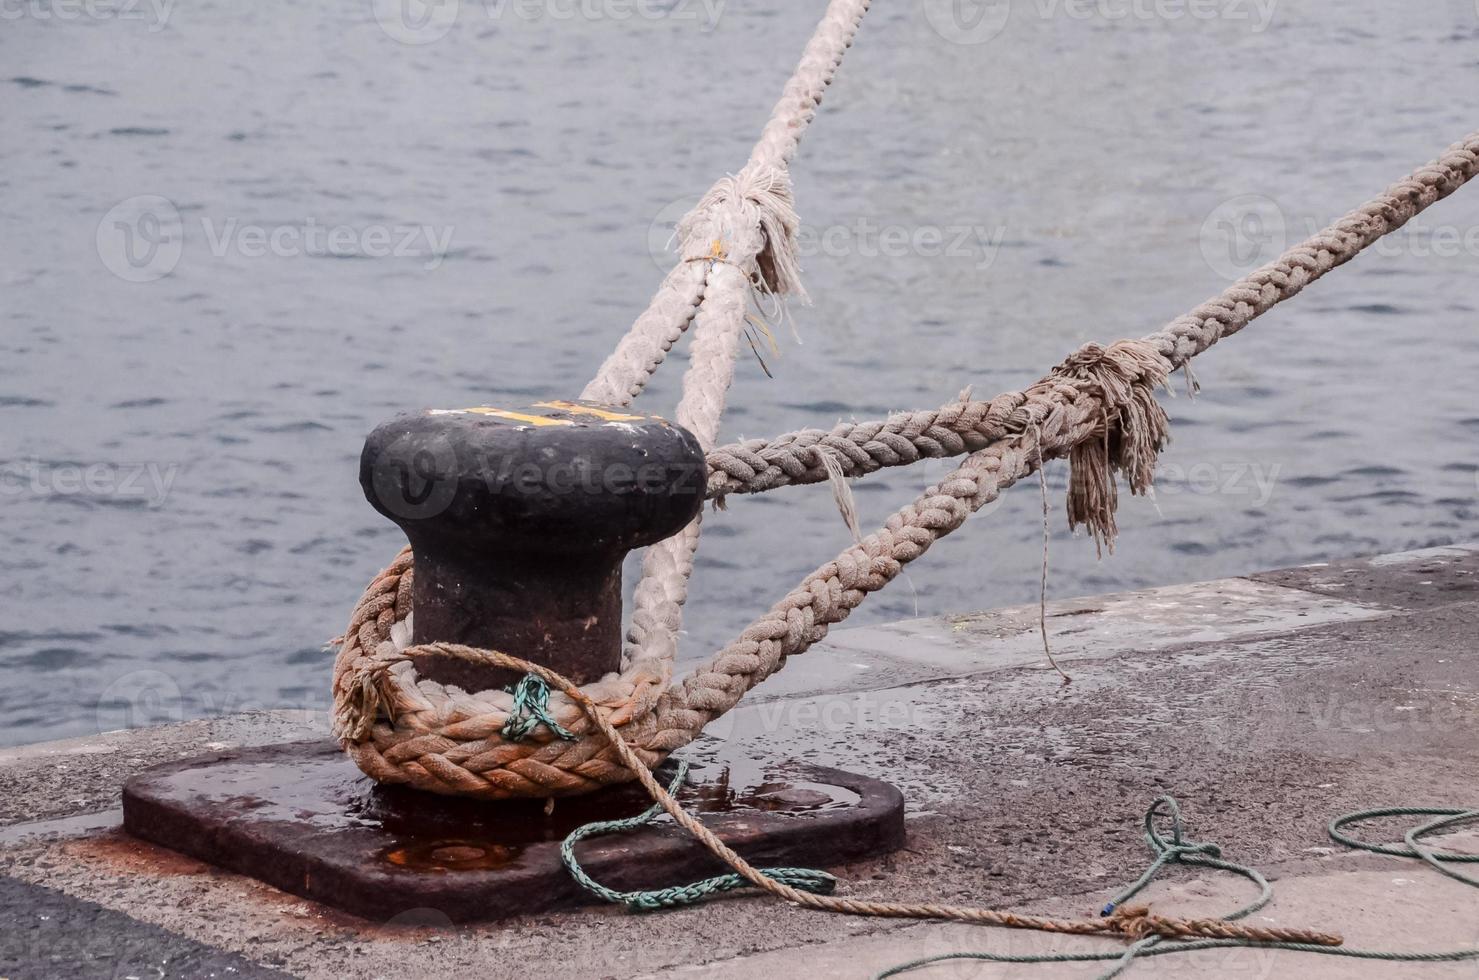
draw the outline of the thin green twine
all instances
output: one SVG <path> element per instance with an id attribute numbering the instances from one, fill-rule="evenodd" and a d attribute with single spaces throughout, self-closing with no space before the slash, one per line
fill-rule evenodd
<path id="1" fill-rule="evenodd" d="M 608 902 L 625 905 L 635 911 L 653 911 L 691 905 L 722 893 L 749 886 L 750 882 L 737 874 L 729 873 L 689 884 L 653 890 L 623 892 L 612 889 L 594 880 L 582 868 L 574 853 L 575 845 L 584 839 L 604 834 L 631 831 L 647 825 L 663 810 L 659 803 L 632 818 L 589 823 L 580 827 L 566 837 L 561 846 L 561 857 L 573 878 L 588 891 Z M 782 867 L 758 869 L 769 879 L 815 894 L 829 894 L 836 888 L 837 878 L 822 871 L 801 868 Z M 686 779 L 688 764 L 681 763 L 668 789 L 669 796 L 675 796 Z"/>
<path id="2" fill-rule="evenodd" d="M 565 740 L 574 740 L 577 736 L 560 725 L 548 711 L 550 691 L 545 681 L 533 674 L 526 674 L 513 689 L 513 706 L 500 732 L 501 737 L 508 741 L 519 742 L 525 740 L 541 723 L 558 737 Z"/>
<path id="3" fill-rule="evenodd" d="M 971 960 L 1010 964 L 1033 964 L 1086 962 L 1114 963 L 1095 980 L 1112 980 L 1126 972 L 1138 958 L 1225 948 L 1253 948 L 1301 952 L 1376 961 L 1426 963 L 1479 961 L 1479 949 L 1433 952 L 1390 952 L 1306 944 L 1209 939 L 1165 944 L 1161 936 L 1153 936 L 1130 945 L 1124 952 L 1024 954 L 969 952 L 940 954 L 899 964 L 876 975 L 876 980 L 892 977 L 946 961 Z M 1401 807 L 1358 811 L 1332 820 L 1327 829 L 1332 839 L 1349 847 L 1385 855 L 1422 859 L 1448 876 L 1479 888 L 1479 880 L 1445 866 L 1446 862 L 1479 863 L 1479 855 L 1432 851 L 1418 843 L 1419 838 L 1451 826 L 1479 820 L 1479 810 Z M 1223 917 L 1227 921 L 1238 920 L 1264 907 L 1273 897 L 1272 887 L 1256 869 L 1224 860 L 1217 845 L 1193 842 L 1184 837 L 1179 806 L 1173 797 L 1165 796 L 1157 799 L 1144 816 L 1144 835 L 1155 859 L 1144 874 L 1101 910 L 1106 916 L 1149 885 L 1168 864 L 1178 863 L 1237 873 L 1260 887 L 1260 895 L 1253 902 Z M 1353 838 L 1343 831 L 1352 823 L 1389 816 L 1431 816 L 1436 818 L 1405 832 L 1406 847 L 1370 844 Z M 1155 824 L 1164 807 L 1171 820 L 1171 835 L 1167 839 Z"/>

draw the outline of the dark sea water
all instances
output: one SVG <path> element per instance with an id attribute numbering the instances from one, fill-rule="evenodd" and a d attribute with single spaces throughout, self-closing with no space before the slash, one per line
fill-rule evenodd
<path id="1" fill-rule="evenodd" d="M 0 9 L 0 556 L 0 744 L 264 706 L 326 707 L 332 637 L 366 582 L 399 548 L 398 530 L 370 511 L 356 483 L 358 450 L 368 430 L 400 410 L 574 396 L 659 282 L 670 223 L 717 177 L 740 166 L 823 5 L 819 0 L 485 3 L 399 8 L 369 0 L 119 0 L 118 5 L 19 1 Z M 781 432 L 1026 385 L 1083 342 L 1142 335 L 1220 289 L 1228 279 L 1364 200 L 1479 124 L 1479 13 L 1473 0 L 1279 0 L 1218 0 L 1208 21 L 1147 0 L 1018 0 L 974 12 L 942 2 L 877 1 L 794 167 L 812 306 L 797 307 L 769 379 L 748 355 L 738 371 L 725 438 Z M 1169 402 L 1175 425 L 1157 502 L 1126 501 L 1119 550 L 1103 560 L 1061 527 L 1062 470 L 1054 468 L 1053 594 L 1093 593 L 1476 538 L 1479 520 L 1479 187 L 1437 206 L 1394 241 L 1324 281 L 1196 362 L 1204 394 Z M 824 487 L 738 500 L 710 521 L 694 584 L 684 658 L 700 659 L 850 539 Z M 972 610 L 1033 599 L 1041 552 L 1039 495 L 1024 485 L 938 548 L 849 623 Z M 877 475 L 854 488 L 867 526 L 946 470 L 939 464 Z M 683 365 L 676 357 L 638 405 L 670 412 Z"/>

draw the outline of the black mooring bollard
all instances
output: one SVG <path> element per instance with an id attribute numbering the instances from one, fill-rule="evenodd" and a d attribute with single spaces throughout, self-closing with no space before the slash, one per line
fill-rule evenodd
<path id="1" fill-rule="evenodd" d="M 621 648 L 621 565 L 626 552 L 675 534 L 701 512 L 707 475 L 703 451 L 693 434 L 658 417 L 580 402 L 546 402 L 515 410 L 484 407 L 407 414 L 379 427 L 368 437 L 361 459 L 361 484 L 370 503 L 405 531 L 415 554 L 413 642 L 450 642 L 494 649 L 545 665 L 581 684 L 620 668 Z M 506 686 L 519 675 L 438 657 L 416 658 L 420 675 L 474 691 Z"/>
<path id="2" fill-rule="evenodd" d="M 707 476 L 703 451 L 692 434 L 654 417 L 586 404 L 546 403 L 514 411 L 491 408 L 423 412 L 389 421 L 368 438 L 362 459 L 361 482 L 372 505 L 403 528 L 415 548 L 414 640 L 458 642 L 501 650 L 544 664 L 582 684 L 620 667 L 622 558 L 628 550 L 678 531 L 702 509 Z M 408 911 L 443 910 L 456 921 L 501 919 L 593 900 L 569 875 L 560 842 L 582 824 L 641 812 L 651 802 L 637 783 L 611 786 L 551 809 L 540 801 L 454 799 L 370 781 L 338 744 L 313 740 L 171 762 L 130 778 L 123 791 L 123 822 L 128 833 L 381 923 Z M 690 807 L 723 842 L 786 865 L 842 865 L 896 850 L 904 844 L 904 804 L 898 789 L 876 780 L 783 759 L 703 767 L 688 787 Z M 708 847 L 650 826 L 626 834 L 619 848 L 588 850 L 582 860 L 596 880 L 667 888 L 714 872 Z M 462 661 L 430 656 L 415 661 L 421 675 L 475 692 L 518 680 L 517 672 L 474 668 Z"/>

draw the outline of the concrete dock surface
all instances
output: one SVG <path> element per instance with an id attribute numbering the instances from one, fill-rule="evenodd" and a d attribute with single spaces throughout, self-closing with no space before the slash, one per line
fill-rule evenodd
<path id="1" fill-rule="evenodd" d="M 1191 838 L 1219 843 L 1228 859 L 1257 867 L 1274 881 L 1276 901 L 1248 921 L 1339 932 L 1351 947 L 1412 952 L 1479 948 L 1479 892 L 1414 861 L 1350 852 L 1329 840 L 1324 825 L 1338 813 L 1383 806 L 1479 807 L 1479 546 L 1457 546 L 1048 604 L 1052 648 L 1074 682 L 1065 687 L 1044 661 L 1034 606 L 837 632 L 759 688 L 687 754 L 720 762 L 789 757 L 891 780 L 909 800 L 908 847 L 889 857 L 836 869 L 845 895 L 881 900 L 939 901 L 1086 918 L 1149 863 L 1139 821 L 1154 797 L 1171 793 L 1182 803 Z M 765 897 L 735 897 L 677 911 L 639 915 L 608 907 L 454 929 L 431 910 L 370 924 L 129 838 L 119 830 L 118 792 L 125 778 L 152 765 L 230 746 L 329 737 L 321 714 L 283 711 L 240 715 L 0 750 L 0 978 L 65 977 L 751 977 L 771 974 L 864 979 L 901 962 L 945 952 L 1035 953 L 1122 950 L 1122 943 L 943 923 L 876 920 L 797 910 Z M 1127 977 L 1479 979 L 1479 962 L 1413 965 L 1259 950 L 1215 950 L 1139 961 Z M 1165 915 L 1221 915 L 1252 898 L 1251 885 L 1231 876 L 1173 868 L 1142 897 Z M 919 978 L 1089 978 L 1099 964 L 1011 965 L 953 959 L 908 974 Z M 1479 832 L 1432 838 L 1433 844 L 1479 853 Z M 1400 841 L 1400 821 L 1370 826 L 1373 837 Z"/>

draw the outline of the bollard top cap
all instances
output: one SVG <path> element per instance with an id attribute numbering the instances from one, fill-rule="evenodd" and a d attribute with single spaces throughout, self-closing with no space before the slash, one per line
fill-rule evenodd
<path id="1" fill-rule="evenodd" d="M 680 530 L 701 511 L 708 472 L 700 444 L 690 432 L 660 417 L 616 407 L 576 401 L 549 401 L 515 407 L 488 405 L 457 409 L 430 409 L 400 416 L 378 427 L 367 439 L 361 461 L 360 483 L 371 505 L 405 530 L 414 544 L 433 537 L 441 547 L 459 547 L 493 554 L 498 547 L 549 552 L 623 551 L 660 540 Z"/>

